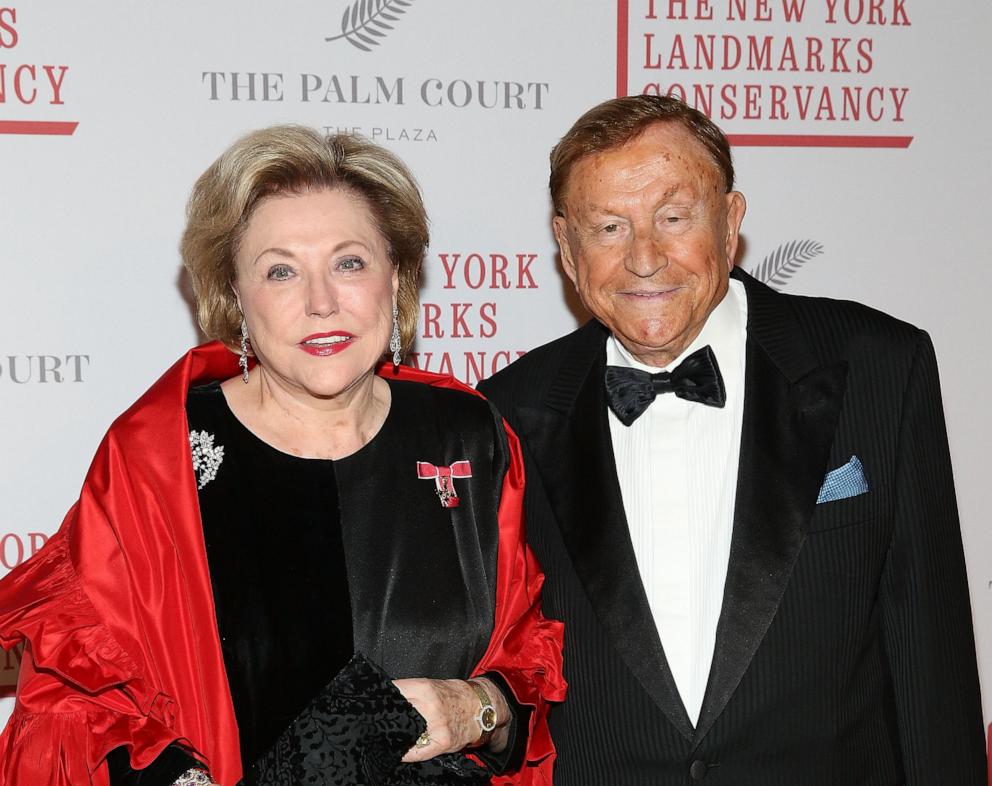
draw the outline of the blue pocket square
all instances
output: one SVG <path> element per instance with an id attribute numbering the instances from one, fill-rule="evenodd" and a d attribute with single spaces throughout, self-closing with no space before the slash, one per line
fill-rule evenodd
<path id="1" fill-rule="evenodd" d="M 869 486 L 865 477 L 863 465 L 857 456 L 852 456 L 846 464 L 827 473 L 817 499 L 817 504 L 834 501 L 861 495 L 869 491 Z"/>

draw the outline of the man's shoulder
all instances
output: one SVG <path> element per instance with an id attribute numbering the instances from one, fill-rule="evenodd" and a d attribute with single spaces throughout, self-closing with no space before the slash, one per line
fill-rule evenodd
<path id="1" fill-rule="evenodd" d="M 591 362 L 601 347 L 605 345 L 606 329 L 593 319 L 572 332 L 533 349 L 494 375 L 479 383 L 478 389 L 494 402 L 497 407 L 539 401 L 557 377 L 565 364 Z"/>
<path id="2" fill-rule="evenodd" d="M 855 359 L 859 354 L 868 357 L 879 352 L 914 352 L 926 334 L 916 326 L 861 302 L 817 296 L 798 295 L 778 292 L 742 271 L 735 271 L 734 277 L 742 281 L 747 292 L 749 332 L 774 344 L 789 340 L 785 334 L 793 330 L 822 362 Z"/>
<path id="3" fill-rule="evenodd" d="M 879 351 L 914 350 L 925 334 L 919 327 L 861 302 L 823 297 L 782 294 L 794 314 L 804 334 L 820 355 L 826 357 L 843 357 L 861 353 L 871 354 Z"/>
<path id="4" fill-rule="evenodd" d="M 785 293 L 778 293 L 800 316 L 807 315 L 813 318 L 818 317 L 836 323 L 851 323 L 869 328 L 892 329 L 898 331 L 902 329 L 917 330 L 914 326 L 873 306 L 859 301 L 821 296 L 802 295 Z"/>

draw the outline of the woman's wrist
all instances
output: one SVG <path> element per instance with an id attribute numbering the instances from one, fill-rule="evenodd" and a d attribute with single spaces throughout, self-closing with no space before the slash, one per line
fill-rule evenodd
<path id="1" fill-rule="evenodd" d="M 506 746 L 508 728 L 513 716 L 508 703 L 499 687 L 486 677 L 478 677 L 467 681 L 476 700 L 473 705 L 472 718 L 479 728 L 479 735 L 471 747 L 485 747 L 495 752 L 499 752 Z"/>

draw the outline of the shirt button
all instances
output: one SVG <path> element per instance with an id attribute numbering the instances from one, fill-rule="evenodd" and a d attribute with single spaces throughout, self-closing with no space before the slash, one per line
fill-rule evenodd
<path id="1" fill-rule="evenodd" d="M 704 779 L 708 770 L 707 764 L 701 760 L 696 760 L 691 763 L 689 770 L 690 777 L 694 780 L 698 781 Z"/>

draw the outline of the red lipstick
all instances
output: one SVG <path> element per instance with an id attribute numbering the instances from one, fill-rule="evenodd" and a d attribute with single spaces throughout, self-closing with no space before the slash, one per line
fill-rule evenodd
<path id="1" fill-rule="evenodd" d="M 304 351 L 311 355 L 318 357 L 323 357 L 336 354 L 349 347 L 357 336 L 345 331 L 330 331 L 332 332 L 316 333 L 308 336 L 299 342 L 298 346 Z"/>

